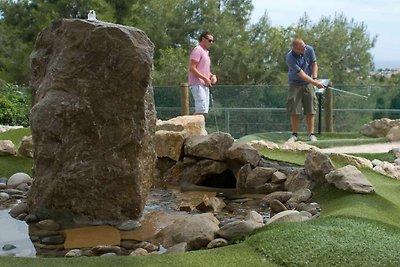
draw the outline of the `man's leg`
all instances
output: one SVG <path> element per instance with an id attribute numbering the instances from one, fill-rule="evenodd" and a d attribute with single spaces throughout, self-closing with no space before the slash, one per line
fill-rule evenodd
<path id="1" fill-rule="evenodd" d="M 299 123 L 300 119 L 300 115 L 291 115 L 291 127 L 292 133 L 297 133 L 298 131 Z"/>
<path id="2" fill-rule="evenodd" d="M 307 114 L 306 117 L 306 122 L 309 134 L 314 134 L 314 115 L 312 114 Z"/>
<path id="3" fill-rule="evenodd" d="M 318 104 L 317 98 L 315 93 L 314 88 L 312 85 L 308 85 L 304 94 L 303 100 L 304 112 L 306 116 L 306 121 L 307 127 L 309 134 L 309 140 L 312 141 L 317 141 L 317 139 L 315 135 L 314 134 L 314 115 L 316 111 Z"/>
<path id="4" fill-rule="evenodd" d="M 193 115 L 203 115 L 208 112 L 209 106 L 209 99 L 208 101 L 209 96 L 209 92 L 207 87 L 200 85 L 194 85 L 190 87 L 194 99 L 195 105 L 195 111 Z"/>

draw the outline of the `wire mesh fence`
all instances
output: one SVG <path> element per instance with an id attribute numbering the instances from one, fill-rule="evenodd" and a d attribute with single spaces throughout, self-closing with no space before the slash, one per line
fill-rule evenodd
<path id="1" fill-rule="evenodd" d="M 255 86 L 231 85 L 222 85 L 211 88 L 214 105 L 210 105 L 210 110 L 206 117 L 206 127 L 208 132 L 221 131 L 228 132 L 236 138 L 245 135 L 262 132 L 290 131 L 290 119 L 285 109 L 288 86 L 259 85 Z M 358 131 L 366 123 L 372 120 L 385 117 L 394 119 L 400 117 L 400 85 L 390 86 L 350 85 L 334 86 L 344 92 L 333 91 L 333 130 L 339 132 Z M 177 86 L 162 87 L 157 85 L 154 89 L 157 114 L 158 119 L 166 120 L 181 115 L 181 88 Z M 324 129 L 325 108 L 324 97 L 322 97 L 320 114 L 316 114 L 316 128 Z M 194 113 L 192 97 L 190 95 L 190 113 Z M 305 131 L 305 124 L 302 120 L 300 131 Z M 317 125 L 319 116 L 321 116 L 321 125 Z M 353 94 L 358 94 L 367 97 L 358 97 Z M 397 107 L 395 100 L 399 99 Z"/>

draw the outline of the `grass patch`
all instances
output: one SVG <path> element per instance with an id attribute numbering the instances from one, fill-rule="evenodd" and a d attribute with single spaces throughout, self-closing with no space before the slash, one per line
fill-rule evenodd
<path id="1" fill-rule="evenodd" d="M 23 172 L 28 174 L 32 177 L 32 168 L 33 160 L 30 158 L 26 158 L 11 156 L 0 156 L 0 177 L 9 177 L 14 174 L 18 172 Z M 19 129 L 11 130 L 1 133 L 0 134 L 0 140 L 11 140 L 15 145 L 17 150 L 21 140 L 25 136 L 31 135 L 30 128 L 21 128 Z"/>
<path id="2" fill-rule="evenodd" d="M 0 159 L 0 177 L 5 177 L 9 178 L 12 175 L 18 172 L 23 172 L 28 174 L 32 177 L 32 168 L 33 160 L 30 158 L 21 157 L 9 156 L 1 156 Z"/>
<path id="3" fill-rule="evenodd" d="M 21 129 L 16 129 L 7 131 L 2 133 L 0 133 L 0 140 L 11 140 L 15 145 L 18 150 L 18 148 L 19 144 L 23 137 L 31 135 L 31 131 L 30 128 L 19 128 Z"/>
<path id="4" fill-rule="evenodd" d="M 168 254 L 156 256 L 136 257 L 130 257 L 126 256 L 120 257 L 93 257 L 71 258 L 24 258 L 0 257 L 0 265 L 4 267 L 14 266 L 18 267 L 23 266 L 35 266 L 40 267 L 44 266 L 73 267 L 79 266 L 90 267 L 129 266 L 140 266 L 163 267 L 167 266 L 180 267 L 196 267 L 213 266 L 217 267 L 226 266 L 238 266 L 271 267 L 276 265 L 265 261 L 252 247 L 242 243 L 240 244 L 217 249 L 194 251 L 183 253 Z"/>
<path id="5" fill-rule="evenodd" d="M 303 223 L 282 224 L 267 226 L 246 240 L 245 242 L 261 253 L 268 261 L 272 261 L 279 266 L 398 266 L 400 259 L 398 252 L 400 248 L 400 229 L 396 227 L 391 226 L 365 219 L 359 219 L 343 217 L 329 217 L 327 218 L 320 218 Z"/>

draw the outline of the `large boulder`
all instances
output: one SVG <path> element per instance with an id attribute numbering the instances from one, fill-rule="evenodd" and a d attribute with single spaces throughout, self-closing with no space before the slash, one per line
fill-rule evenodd
<path id="1" fill-rule="evenodd" d="M 309 178 L 316 182 L 323 183 L 325 182 L 325 175 L 329 173 L 331 171 L 335 169 L 335 167 L 329 156 L 317 151 L 313 151 L 307 155 L 304 166 L 305 171 Z"/>
<path id="2" fill-rule="evenodd" d="M 14 143 L 10 140 L 0 140 L 0 156 L 15 155 L 16 153 L 16 149 Z"/>
<path id="3" fill-rule="evenodd" d="M 225 160 L 226 155 L 226 151 L 230 148 L 234 141 L 233 137 L 230 134 L 222 132 L 215 132 L 205 136 L 189 136 L 185 141 L 184 148 L 184 152 L 185 156 L 190 156 L 204 158 L 221 161 Z"/>
<path id="4" fill-rule="evenodd" d="M 375 192 L 375 188 L 373 186 L 365 176 L 363 173 L 358 170 L 355 166 L 351 165 L 346 166 L 333 171 L 326 175 L 326 180 L 330 183 L 334 185 L 338 188 L 342 190 L 354 193 L 362 193 L 366 194 Z"/>
<path id="5" fill-rule="evenodd" d="M 28 136 L 24 136 L 21 141 L 18 149 L 17 156 L 22 157 L 26 157 L 33 158 L 34 150 L 33 152 L 34 147 L 33 144 L 32 135 Z"/>
<path id="6" fill-rule="evenodd" d="M 42 217 L 68 217 L 83 216 L 90 219 L 107 220 L 136 219 L 140 217 L 151 185 L 155 159 L 154 143 L 155 121 L 155 111 L 151 76 L 154 46 L 144 32 L 136 28 L 97 21 L 91 21 L 76 19 L 63 19 L 56 22 L 39 33 L 34 50 L 31 55 L 31 70 L 32 107 L 30 121 L 34 146 L 33 183 L 28 199 L 30 211 Z"/>
<path id="7" fill-rule="evenodd" d="M 363 135 L 371 137 L 386 137 L 388 133 L 391 129 L 392 128 L 396 126 L 400 126 L 400 119 L 394 120 L 392 120 L 387 118 L 383 118 L 381 119 L 377 119 L 368 123 L 364 125 L 363 126 L 360 131 Z"/>
<path id="8" fill-rule="evenodd" d="M 181 158 L 182 154 L 184 141 L 187 136 L 184 132 L 168 131 L 162 130 L 156 131 L 155 143 L 155 147 L 156 153 L 158 158 L 166 157 L 171 159 L 177 161 Z"/>
<path id="9" fill-rule="evenodd" d="M 157 120 L 156 125 L 156 131 L 163 130 L 165 131 L 182 132 L 188 135 L 186 136 L 195 135 L 207 135 L 207 132 L 205 128 L 205 119 L 203 115 L 188 115 L 184 116 L 180 116 L 167 120 L 168 121 Z"/>
<path id="10" fill-rule="evenodd" d="M 250 172 L 247 177 L 245 184 L 246 192 L 249 193 L 260 193 L 258 190 L 262 188 L 264 184 L 269 183 L 272 178 L 272 176 L 277 170 L 273 168 L 261 167 L 257 167 L 250 171 Z"/>
<path id="11" fill-rule="evenodd" d="M 241 166 L 242 166 L 249 163 L 252 167 L 257 167 L 261 159 L 260 155 L 258 154 L 257 150 L 247 143 L 234 142 L 232 146 L 227 150 L 226 155 L 227 161 L 231 169 L 235 171 L 235 172 L 239 170 Z"/>
<path id="12" fill-rule="evenodd" d="M 169 248 L 177 244 L 184 242 L 188 243 L 188 250 L 194 250 L 206 247 L 207 244 L 215 238 L 216 233 L 219 229 L 218 225 L 219 222 L 212 213 L 205 213 L 203 214 L 189 215 L 183 218 L 177 220 L 172 224 L 164 228 L 156 234 L 154 238 L 153 243 L 158 244 L 158 243 L 162 244 L 165 248 Z"/>
<path id="13" fill-rule="evenodd" d="M 295 169 L 290 173 L 288 174 L 287 179 L 285 182 L 285 186 L 286 190 L 293 192 L 300 189 L 309 189 L 313 188 L 315 184 L 307 175 L 304 169 L 302 168 L 297 168 L 299 169 Z"/>
<path id="14" fill-rule="evenodd" d="M 329 153 L 329 158 L 333 160 L 338 160 L 354 166 L 358 168 L 368 168 L 372 169 L 373 167 L 371 161 L 365 158 L 346 154 L 335 153 L 331 153 L 330 155 Z"/>
<path id="15" fill-rule="evenodd" d="M 400 141 L 400 126 L 395 126 L 391 128 L 388 132 L 386 136 L 386 139 L 391 142 Z"/>
<path id="16" fill-rule="evenodd" d="M 183 153 L 183 146 L 185 139 L 189 136 L 207 135 L 205 128 L 205 120 L 204 116 L 200 115 L 188 116 L 179 116 L 166 121 L 158 120 L 156 124 L 155 148 L 157 157 L 167 157 L 176 161 L 180 159 Z"/>

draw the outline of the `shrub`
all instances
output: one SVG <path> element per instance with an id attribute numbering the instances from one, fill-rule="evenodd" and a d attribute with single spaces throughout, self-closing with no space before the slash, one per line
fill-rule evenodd
<path id="1" fill-rule="evenodd" d="M 29 118 L 31 101 L 30 100 L 29 88 L 27 87 L 21 86 L 14 84 L 5 83 L 0 85 L 0 125 L 18 125 L 26 127 L 30 126 L 29 125 Z"/>

